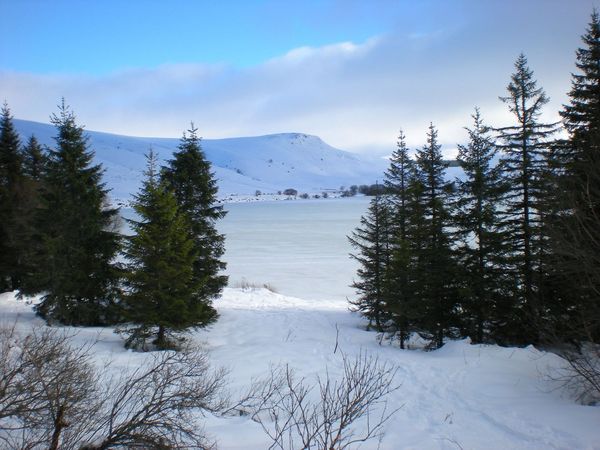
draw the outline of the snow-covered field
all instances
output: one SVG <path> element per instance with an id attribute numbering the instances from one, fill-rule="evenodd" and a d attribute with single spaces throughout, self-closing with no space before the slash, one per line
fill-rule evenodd
<path id="1" fill-rule="evenodd" d="M 339 301 L 312 301 L 280 295 L 263 289 L 227 289 L 216 303 L 221 318 L 213 325 L 190 335 L 193 341 L 207 348 L 214 365 L 230 368 L 229 385 L 232 392 L 243 390 L 253 378 L 265 375 L 273 364 L 287 363 L 302 376 L 324 375 L 327 370 L 332 377 L 340 376 L 341 362 L 340 350 L 351 356 L 365 351 L 398 367 L 396 382 L 402 386 L 389 397 L 390 407 L 402 407 L 387 424 L 385 436 L 379 448 L 386 449 L 600 449 L 600 407 L 578 405 L 547 376 L 563 365 L 557 356 L 530 347 L 522 349 L 470 344 L 466 341 L 450 342 L 439 351 L 401 350 L 388 344 L 378 345 L 375 334 L 364 330 L 364 324 L 358 316 L 347 311 L 345 304 Z M 221 418 L 205 417 L 206 428 L 222 449 L 267 449 L 271 443 L 258 424 L 245 417 Z M 100 339 L 94 348 L 94 359 L 101 365 L 108 359 L 112 360 L 111 370 L 120 371 L 126 366 L 136 366 L 147 355 L 124 350 L 121 338 L 109 329 L 77 329 L 76 340 Z M 30 304 L 18 300 L 10 293 L 0 294 L 0 316 L 4 322 L 18 321 L 20 329 L 24 330 L 41 321 L 35 317 Z M 360 448 L 377 449 L 378 443 L 372 440 Z M 337 333 L 339 350 L 334 354 Z"/>

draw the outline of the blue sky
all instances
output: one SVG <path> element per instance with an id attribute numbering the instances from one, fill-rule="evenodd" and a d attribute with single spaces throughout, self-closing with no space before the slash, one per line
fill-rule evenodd
<path id="1" fill-rule="evenodd" d="M 332 145 L 349 150 L 384 153 L 393 147 L 399 128 L 406 130 L 410 145 L 419 145 L 431 120 L 440 128 L 440 139 L 450 148 L 462 139 L 474 105 L 481 106 L 484 117 L 495 124 L 509 119 L 497 96 L 503 95 L 517 55 L 523 50 L 540 83 L 552 100 L 546 116 L 551 121 L 566 98 L 576 50 L 597 0 L 364 0 L 295 1 L 105 0 L 0 0 L 0 97 L 6 100 L 16 117 L 46 122 L 62 96 L 88 129 L 145 136 L 178 136 L 192 119 L 207 138 L 299 131 L 319 135 Z"/>
<path id="2" fill-rule="evenodd" d="M 359 42 L 394 28 L 395 17 L 388 12 L 399 10 L 395 2 L 321 1 L 216 1 L 158 0 L 136 1 L 1 0 L 3 24 L 0 30 L 0 51 L 3 68 L 13 70 L 38 72 L 78 72 L 92 74 L 100 74 L 131 67 L 151 67 L 163 64 L 190 63 L 225 63 L 243 67 L 257 64 L 300 46 L 319 46 L 348 40 Z"/>

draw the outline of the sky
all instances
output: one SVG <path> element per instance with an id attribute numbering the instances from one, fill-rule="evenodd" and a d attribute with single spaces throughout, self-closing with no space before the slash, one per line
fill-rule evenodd
<path id="1" fill-rule="evenodd" d="M 422 147 L 430 122 L 436 126 L 447 154 L 464 141 L 474 107 L 479 106 L 485 121 L 494 126 L 510 125 L 511 117 L 498 97 L 505 94 L 515 59 L 523 51 L 538 81 L 552 101 L 545 107 L 543 120 L 556 122 L 561 105 L 566 103 L 576 54 L 593 8 L 600 8 L 600 0 L 247 0 L 231 1 L 187 0 L 100 0 L 0 0 L 0 100 L 5 100 L 16 118 L 47 122 L 63 97 L 86 129 L 138 136 L 179 137 L 192 121 L 206 139 L 287 132 L 316 134 L 332 146 L 351 151 L 384 155 L 393 152 L 399 130 L 404 130 L 409 146 Z"/>

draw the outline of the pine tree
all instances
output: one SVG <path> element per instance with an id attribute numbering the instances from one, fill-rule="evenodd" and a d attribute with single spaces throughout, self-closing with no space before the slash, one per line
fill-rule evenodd
<path id="1" fill-rule="evenodd" d="M 420 247 L 415 253 L 416 262 L 415 269 L 415 295 L 419 302 L 420 316 L 423 318 L 421 328 L 430 338 L 435 346 L 442 347 L 444 336 L 451 336 L 457 302 L 455 280 L 455 269 L 448 228 L 450 224 L 449 197 L 452 191 L 452 184 L 445 181 L 444 174 L 447 166 L 443 160 L 435 126 L 431 123 L 427 136 L 427 144 L 416 153 L 417 178 L 420 191 L 419 195 L 421 203 L 422 217 L 413 217 L 415 223 L 421 222 L 418 240 Z"/>
<path id="2" fill-rule="evenodd" d="M 25 293 L 45 292 L 42 301 L 37 307 L 37 312 L 49 321 L 75 325 L 98 325 L 114 322 L 113 311 L 114 290 L 117 280 L 117 273 L 112 263 L 120 247 L 120 236 L 116 228 L 117 210 L 108 207 L 107 191 L 101 181 L 103 172 L 101 166 L 92 164 L 93 152 L 89 150 L 83 128 L 77 125 L 74 114 L 62 102 L 58 114 L 50 117 L 57 130 L 56 148 L 51 150 L 43 182 L 41 207 L 36 219 L 41 245 L 37 268 L 28 278 L 23 289 Z"/>
<path id="3" fill-rule="evenodd" d="M 196 259 L 195 246 L 187 216 L 178 210 L 177 201 L 169 185 L 164 181 L 159 180 L 155 170 L 156 162 L 155 154 L 151 151 L 148 156 L 148 168 L 145 173 L 146 178 L 140 191 L 135 197 L 133 208 L 141 220 L 128 220 L 135 234 L 127 240 L 125 253 L 128 263 L 127 285 L 128 289 L 124 307 L 126 319 L 133 324 L 125 331 L 130 335 L 126 346 L 146 348 L 146 340 L 154 335 L 153 344 L 159 349 L 174 348 L 176 345 L 171 336 L 187 328 L 204 324 L 207 316 L 214 317 L 214 313 L 205 311 L 209 306 L 196 301 L 195 297 L 198 287 L 198 282 L 194 275 L 194 263 Z"/>
<path id="4" fill-rule="evenodd" d="M 479 109 L 475 108 L 473 128 L 466 128 L 470 141 L 465 145 L 458 145 L 458 162 L 465 176 L 456 180 L 456 191 L 453 215 L 459 247 L 457 250 L 465 284 L 463 291 L 463 308 L 469 334 L 473 342 L 480 343 L 490 337 L 488 333 L 497 338 L 501 334 L 498 329 L 509 320 L 510 299 L 506 292 L 505 259 L 506 254 L 505 237 L 500 225 L 499 208 L 506 190 L 506 186 L 501 177 L 501 165 L 496 164 L 497 148 L 490 135 L 490 129 L 483 122 Z"/>
<path id="5" fill-rule="evenodd" d="M 543 181 L 546 161 L 545 155 L 550 145 L 549 137 L 555 130 L 557 124 L 545 124 L 538 121 L 543 106 L 549 101 L 542 88 L 538 87 L 528 66 L 526 57 L 522 53 L 516 60 L 515 71 L 507 88 L 509 96 L 500 98 L 506 104 L 516 120 L 516 124 L 497 129 L 502 142 L 500 146 L 504 153 L 502 159 L 506 180 L 511 189 L 507 192 L 504 216 L 504 223 L 507 228 L 508 239 L 512 248 L 512 269 L 516 282 L 517 307 L 514 313 L 515 333 L 514 340 L 528 342 L 539 340 L 544 314 L 544 307 L 542 299 L 543 269 L 540 263 L 546 256 L 547 237 L 544 233 L 544 219 L 541 215 L 545 192 Z"/>
<path id="6" fill-rule="evenodd" d="M 582 38 L 584 46 L 576 51 L 576 66 L 579 73 L 573 74 L 572 87 L 569 94 L 570 102 L 561 113 L 566 128 L 569 133 L 568 140 L 557 147 L 555 159 L 562 165 L 556 172 L 558 185 L 557 191 L 562 194 L 557 199 L 559 218 L 553 225 L 553 248 L 557 257 L 557 265 L 562 274 L 561 283 L 563 293 L 559 307 L 560 320 L 556 327 L 564 331 L 564 336 L 595 342 L 600 340 L 600 57 L 600 20 L 597 11 L 593 11 L 589 25 Z"/>
<path id="7" fill-rule="evenodd" d="M 399 340 L 401 349 L 405 348 L 405 342 L 414 327 L 414 298 L 411 292 L 411 259 L 410 255 L 411 243 L 411 237 L 409 229 L 412 178 L 414 174 L 414 163 L 409 156 L 404 133 L 400 131 L 397 143 L 397 147 L 390 159 L 390 165 L 385 175 L 384 185 L 389 198 L 390 206 L 390 245 L 391 249 L 390 262 L 386 270 L 386 285 L 385 290 L 389 293 L 386 308 L 395 325 L 393 332 Z"/>
<path id="8" fill-rule="evenodd" d="M 200 139 L 197 135 L 197 130 L 192 123 L 190 129 L 183 136 L 174 157 L 162 171 L 162 177 L 173 189 L 180 212 L 185 214 L 190 222 L 196 257 L 194 263 L 194 279 L 196 283 L 197 289 L 194 293 L 194 298 L 202 307 L 206 314 L 205 321 L 209 322 L 213 319 L 216 313 L 211 304 L 212 300 L 218 296 L 227 283 L 227 277 L 219 273 L 225 269 L 225 263 L 220 259 L 224 252 L 224 236 L 217 232 L 215 225 L 218 220 L 224 217 L 226 213 L 221 205 L 217 205 L 217 184 L 208 162 L 200 146 Z"/>
<path id="9" fill-rule="evenodd" d="M 366 215 L 361 217 L 360 225 L 348 238 L 351 245 L 358 252 L 349 255 L 359 263 L 357 274 L 358 280 L 351 285 L 358 293 L 358 299 L 350 302 L 354 310 L 359 312 L 369 320 L 369 327 L 374 323 L 375 329 L 380 332 L 384 330 L 388 318 L 387 309 L 386 271 L 389 266 L 390 258 L 390 226 L 389 207 L 382 196 L 378 192 L 371 201 Z"/>
<path id="10" fill-rule="evenodd" d="M 20 142 L 19 137 L 14 127 L 12 117 L 6 102 L 2 108 L 0 118 L 0 292 L 7 290 L 14 290 L 20 288 L 20 269 L 18 249 L 18 210 L 21 202 L 23 178 L 23 163 L 20 151 Z"/>

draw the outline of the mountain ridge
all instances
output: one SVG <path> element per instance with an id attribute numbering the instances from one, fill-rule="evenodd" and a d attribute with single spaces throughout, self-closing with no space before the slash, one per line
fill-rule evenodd
<path id="1" fill-rule="evenodd" d="M 219 197 L 235 195 L 252 195 L 257 191 L 272 194 L 292 187 L 300 192 L 316 193 L 354 184 L 371 184 L 382 178 L 387 162 L 382 159 L 352 153 L 332 147 L 317 136 L 299 132 L 286 132 L 256 136 L 236 137 L 217 139 L 202 139 L 201 146 L 211 164 L 219 186 Z M 89 147 L 95 153 L 95 163 L 101 163 L 105 170 L 105 180 L 114 200 L 127 201 L 139 188 L 145 163 L 145 155 L 151 147 L 157 153 L 161 164 L 170 158 L 180 142 L 180 138 L 160 138 L 127 136 L 85 129 Z M 33 133 L 41 144 L 50 147 L 54 146 L 55 127 L 50 124 L 19 119 L 14 119 L 15 127 L 24 143 Z"/>

